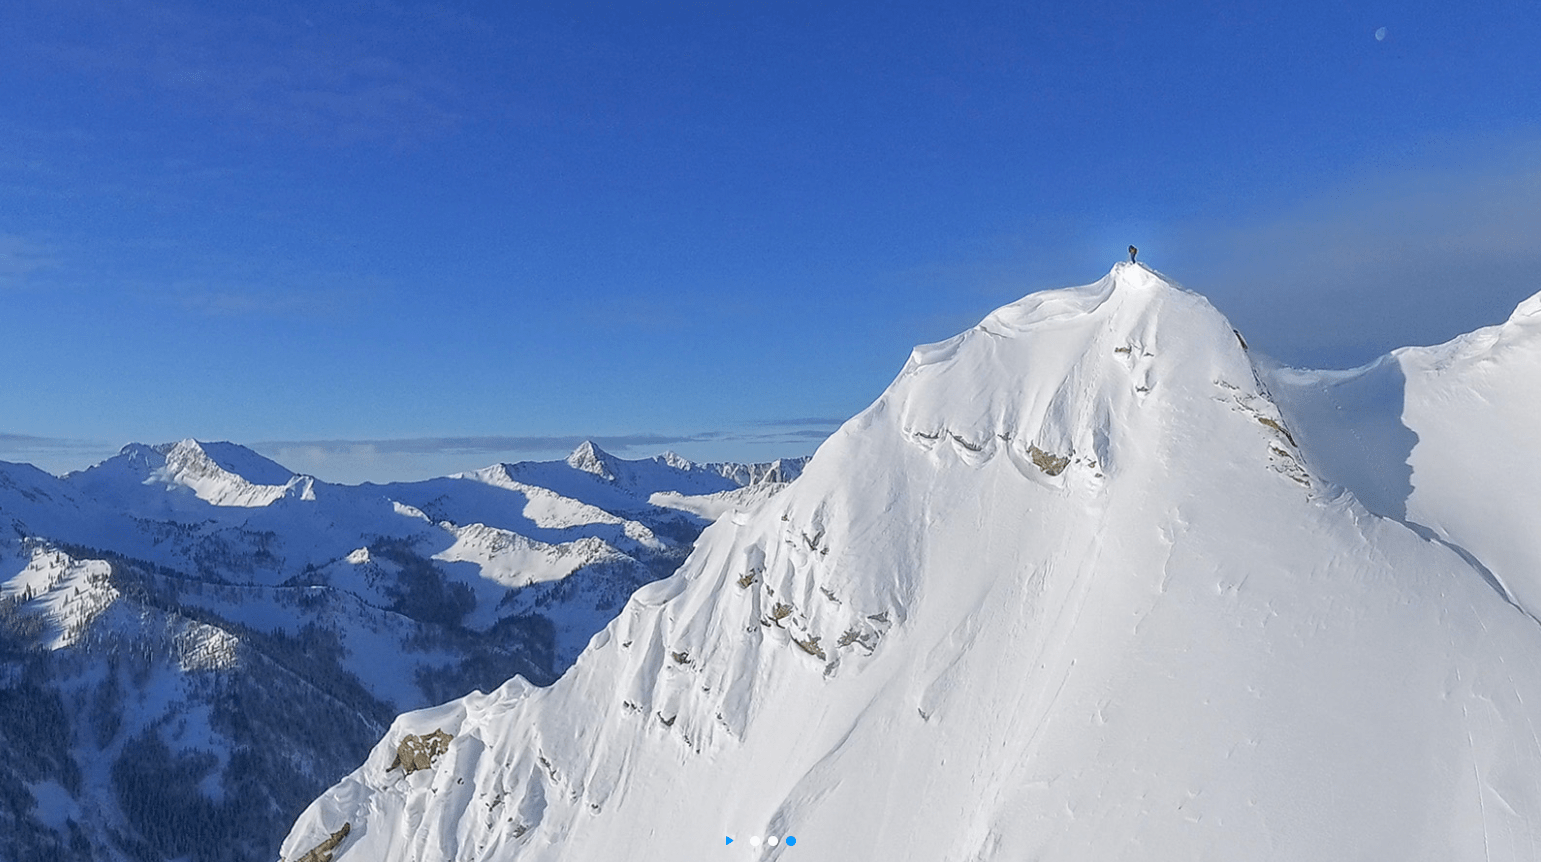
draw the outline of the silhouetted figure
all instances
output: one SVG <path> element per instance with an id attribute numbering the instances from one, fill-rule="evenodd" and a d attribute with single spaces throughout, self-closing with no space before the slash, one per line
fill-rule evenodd
<path id="1" fill-rule="evenodd" d="M 1128 249 L 1130 256 L 1131 263 L 1134 263 L 1138 250 L 1134 245 L 1130 245 Z"/>

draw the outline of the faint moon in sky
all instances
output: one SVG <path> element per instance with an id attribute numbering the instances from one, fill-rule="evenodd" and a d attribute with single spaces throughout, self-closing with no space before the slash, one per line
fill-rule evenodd
<path id="1" fill-rule="evenodd" d="M 1386 38 L 1387 30 L 1385 27 L 1380 27 L 1375 31 L 1374 36 L 1377 41 L 1382 41 Z"/>

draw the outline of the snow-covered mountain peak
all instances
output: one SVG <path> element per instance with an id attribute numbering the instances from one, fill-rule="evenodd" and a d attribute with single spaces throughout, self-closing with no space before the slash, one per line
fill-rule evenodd
<path id="1" fill-rule="evenodd" d="M 150 474 L 149 482 L 187 487 L 202 500 L 217 506 L 251 507 L 266 506 L 294 492 L 305 499 L 313 498 L 313 484 L 308 477 L 300 477 L 250 450 L 230 443 L 202 443 L 190 438 L 171 445 L 166 451 L 164 465 Z"/>
<path id="2" fill-rule="evenodd" d="M 674 469 L 684 471 L 691 471 L 696 465 L 692 461 L 672 451 L 667 451 L 655 457 L 656 460 L 665 465 Z"/>
<path id="3" fill-rule="evenodd" d="M 292 471 L 246 447 L 226 441 L 209 442 L 186 439 L 168 447 L 168 458 L 185 455 L 196 460 L 206 460 L 225 472 L 253 484 L 274 486 L 287 484 L 295 475 Z"/>
<path id="4" fill-rule="evenodd" d="M 175 444 L 162 444 L 154 446 L 136 442 L 124 445 L 114 459 L 127 464 L 143 465 L 146 472 L 155 469 L 164 464 L 166 454 Z"/>
<path id="5" fill-rule="evenodd" d="M 1323 618 L 1351 615 L 1324 582 L 1360 579 L 1378 625 L 1393 631 L 1437 573 L 1462 564 L 1406 532 L 1382 538 L 1409 573 L 1406 601 L 1345 504 L 1321 498 L 1230 323 L 1206 301 L 1142 267 L 1119 266 L 1096 284 L 1024 297 L 954 339 L 920 348 L 880 399 L 826 441 L 795 483 L 756 507 L 735 509 L 708 529 L 676 575 L 642 588 L 560 682 L 472 717 L 439 712 L 404 716 L 367 764 L 306 813 L 283 850 L 292 857 L 351 822 L 345 859 L 662 859 L 688 856 L 706 832 L 795 829 L 825 856 L 1000 859 L 1067 855 L 1051 851 L 1146 836 L 1178 858 L 1199 855 L 1178 814 L 1153 825 L 1137 801 L 1226 774 L 1233 739 L 1206 718 L 1217 702 L 1255 739 L 1317 712 L 1274 713 L 1318 690 L 1315 679 L 1353 677 L 1336 691 L 1349 698 L 1405 660 L 1402 644 L 1345 662 L 1353 634 L 1317 635 Z M 453 733 L 444 767 L 418 784 L 397 781 L 385 768 L 402 733 Z M 1232 822 L 1267 760 L 1225 787 L 1203 816 Z M 1387 790 L 1353 765 L 1325 765 L 1332 781 L 1359 782 L 1367 800 Z M 1170 726 L 1210 734 L 1190 748 L 1148 748 Z M 1263 827 L 1227 839 L 1246 856 L 1267 845 Z M 1292 737 L 1267 759 L 1317 754 L 1312 744 Z M 1307 859 L 1336 828 L 1318 830 L 1287 854 Z M 1276 816 L 1297 810 L 1306 787 L 1289 786 Z M 1420 630 L 1413 642 L 1434 653 L 1443 634 Z M 662 824 L 646 843 L 636 842 L 637 823 Z M 1098 814 L 1095 822 L 1055 814 L 1080 807 Z M 1253 704 L 1264 686 L 1279 697 L 1261 710 Z M 1349 556 L 1365 573 L 1336 573 Z M 1487 589 L 1478 578 L 1467 584 L 1475 600 Z"/>
<path id="6" fill-rule="evenodd" d="M 149 505 L 158 508 L 176 504 L 176 497 L 164 495 L 165 490 L 176 491 L 215 506 L 246 507 L 265 506 L 285 497 L 314 499 L 314 478 L 294 473 L 248 448 L 227 442 L 203 442 L 191 438 L 155 446 L 136 443 L 125 445 L 118 455 L 85 470 L 65 476 L 66 480 L 99 498 L 117 505 Z"/>
<path id="7" fill-rule="evenodd" d="M 1242 341 L 1222 314 L 1199 295 L 1184 290 L 1143 265 L 1120 263 L 1103 279 L 1088 285 L 1032 294 L 992 312 L 977 327 L 945 341 L 916 348 L 896 382 L 870 410 L 897 413 L 904 436 L 921 447 L 947 446 L 967 461 L 982 463 L 1003 450 L 1029 471 L 1054 476 L 1077 463 L 1098 480 L 1116 458 L 1120 441 L 1138 440 L 1147 448 L 1169 418 L 1196 397 L 1224 399 L 1258 414 L 1261 425 L 1280 421 L 1259 387 Z"/>
<path id="8" fill-rule="evenodd" d="M 1121 304 L 1153 302 L 1170 292 L 1186 292 L 1180 286 L 1144 265 L 1119 262 L 1102 279 L 1087 285 L 1035 292 L 995 310 L 977 327 L 999 335 L 1031 329 L 1042 324 L 1095 314 L 1111 301 L 1116 300 Z"/>
<path id="9" fill-rule="evenodd" d="M 575 469 L 595 475 L 608 481 L 615 481 L 616 476 L 612 468 L 613 456 L 601 449 L 591 441 L 585 440 L 576 447 L 566 460 L 567 464 Z"/>

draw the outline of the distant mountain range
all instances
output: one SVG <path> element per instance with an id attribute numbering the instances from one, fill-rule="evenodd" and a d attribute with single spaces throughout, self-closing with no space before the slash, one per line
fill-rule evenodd
<path id="1" fill-rule="evenodd" d="M 188 441 L 156 446 L 132 444 L 104 463 L 59 478 L 24 464 L 0 463 L 0 742 L 8 754 L 0 763 L 0 860 L 267 860 L 301 807 L 358 763 L 398 713 L 499 686 L 515 675 L 540 685 L 556 679 L 639 586 L 672 573 L 715 514 L 768 497 L 798 475 L 805 458 L 762 464 L 695 464 L 672 454 L 644 460 L 622 460 L 586 442 L 564 461 L 508 464 L 423 482 L 344 487 L 299 474 L 236 444 Z"/>

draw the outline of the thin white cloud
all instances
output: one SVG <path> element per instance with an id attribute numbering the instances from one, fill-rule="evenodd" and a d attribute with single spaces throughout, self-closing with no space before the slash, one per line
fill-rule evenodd
<path id="1" fill-rule="evenodd" d="M 821 440 L 829 435 L 828 420 L 774 420 L 756 424 L 765 426 L 804 425 L 826 425 L 826 427 L 799 427 L 774 431 L 712 431 L 683 434 L 640 433 L 616 435 L 515 435 L 457 436 L 374 439 L 286 440 L 264 441 L 252 445 L 269 452 L 301 451 L 313 456 L 338 455 L 373 457 L 400 455 L 471 455 L 536 454 L 571 451 L 584 441 L 591 441 L 604 449 L 624 454 L 640 451 L 654 452 L 669 446 L 708 443 L 768 444 Z"/>
<path id="2" fill-rule="evenodd" d="M 624 458 L 641 458 L 675 448 L 694 460 L 765 461 L 808 454 L 830 434 L 830 428 L 794 426 L 778 430 L 720 431 L 680 434 L 458 436 L 385 439 L 274 441 L 254 443 L 251 447 L 291 469 L 337 482 L 394 481 L 421 479 L 474 469 L 499 461 L 561 459 L 586 439 Z"/>
<path id="3" fill-rule="evenodd" d="M 825 427 L 839 426 L 846 421 L 846 417 L 802 417 L 798 418 L 784 418 L 761 420 L 750 424 L 765 427 L 781 427 L 802 425 L 804 426 Z"/>
<path id="4" fill-rule="evenodd" d="M 29 463 L 43 470 L 58 474 L 81 468 L 109 457 L 116 452 L 117 448 L 100 441 L 0 432 L 0 461 L 11 461 Z"/>
<path id="5" fill-rule="evenodd" d="M 221 283 L 199 280 L 182 280 L 169 285 L 141 285 L 138 289 L 139 295 L 149 301 L 171 304 L 200 315 L 212 317 L 278 316 L 285 317 L 324 317 L 338 314 L 365 302 L 371 288 L 364 285 L 349 285 L 345 279 L 326 279 L 314 277 L 297 280 L 280 277 L 269 283 Z"/>
<path id="6" fill-rule="evenodd" d="M 43 15 L 53 26 L 50 33 L 29 32 L 21 48 L 39 60 L 107 86 L 173 96 L 193 107 L 247 125 L 319 143 L 344 145 L 364 141 L 408 144 L 440 135 L 459 123 L 456 92 L 416 51 L 413 39 L 448 26 L 441 15 L 418 15 L 408 8 L 396 10 L 406 26 L 399 28 L 370 27 L 344 20 L 345 14 L 324 18 L 308 7 L 274 5 L 260 14 L 241 15 L 221 7 L 180 2 L 153 4 L 78 4 L 62 15 Z"/>
<path id="7" fill-rule="evenodd" d="M 28 283 L 37 273 L 54 268 L 58 262 L 53 248 L 29 238 L 14 234 L 0 234 L 0 287 L 14 287 Z"/>
<path id="8" fill-rule="evenodd" d="M 90 449 L 99 448 L 102 444 L 98 441 L 90 441 L 75 439 L 0 432 L 0 452 L 44 451 Z"/>

